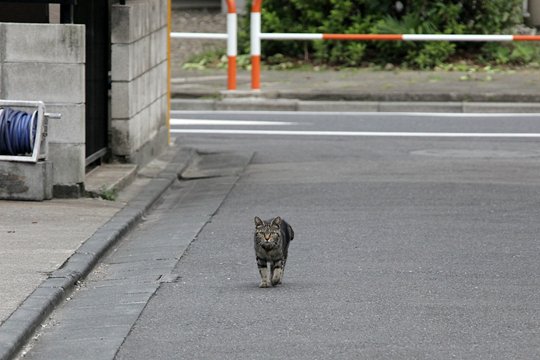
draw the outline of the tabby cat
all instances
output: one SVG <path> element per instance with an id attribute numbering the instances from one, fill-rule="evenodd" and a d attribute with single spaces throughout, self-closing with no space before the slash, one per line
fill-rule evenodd
<path id="1" fill-rule="evenodd" d="M 263 221 L 259 217 L 255 217 L 255 226 L 256 226 L 254 238 L 256 259 L 261 279 L 259 287 L 264 288 L 277 285 L 282 282 L 285 265 L 287 259 L 289 243 L 294 239 L 294 233 L 292 227 L 280 217 L 267 221 Z"/>

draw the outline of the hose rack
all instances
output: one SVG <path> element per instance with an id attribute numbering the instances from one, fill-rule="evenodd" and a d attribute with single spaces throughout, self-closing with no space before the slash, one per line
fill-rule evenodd
<path id="1" fill-rule="evenodd" d="M 36 162 L 47 158 L 48 150 L 47 134 L 48 132 L 48 118 L 59 118 L 60 114 L 50 114 L 45 112 L 45 104 L 41 101 L 27 101 L 5 100 L 0 100 L 0 108 L 12 108 L 18 110 L 29 112 L 33 112 L 37 111 L 37 122 L 33 152 L 27 155 L 0 155 L 0 161 Z"/>

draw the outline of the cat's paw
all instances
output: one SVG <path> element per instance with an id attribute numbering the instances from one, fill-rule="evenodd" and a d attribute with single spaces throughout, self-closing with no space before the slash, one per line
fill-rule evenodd
<path id="1" fill-rule="evenodd" d="M 270 286 L 268 282 L 266 281 L 261 281 L 260 285 L 259 283 L 259 288 L 268 288 Z"/>
<path id="2" fill-rule="evenodd" d="M 272 281 L 271 281 L 273 286 L 280 284 L 281 284 L 282 279 L 283 275 L 283 271 L 281 268 L 277 268 L 274 272 L 272 277 Z"/>

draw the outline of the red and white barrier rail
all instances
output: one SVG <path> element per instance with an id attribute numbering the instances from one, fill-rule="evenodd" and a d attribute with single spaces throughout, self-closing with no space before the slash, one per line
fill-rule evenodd
<path id="1" fill-rule="evenodd" d="M 261 40 L 341 40 L 364 41 L 453 41 L 476 42 L 496 42 L 519 41 L 540 41 L 540 35 L 492 35 L 456 34 L 335 34 L 313 33 L 261 33 L 261 18 L 262 0 L 253 0 L 251 12 L 251 50 L 252 72 L 252 90 L 260 90 L 260 74 Z"/>
<path id="2" fill-rule="evenodd" d="M 441 41 L 494 42 L 517 41 L 540 41 L 540 36 L 536 35 L 485 35 L 463 34 L 456 35 L 450 34 L 332 34 L 314 33 L 310 34 L 302 33 L 259 33 L 260 40 L 349 40 L 372 41 Z"/>
<path id="3" fill-rule="evenodd" d="M 179 39 L 202 39 L 223 40 L 227 41 L 228 71 L 227 90 L 236 90 L 237 46 L 237 19 L 236 0 L 227 0 L 227 6 L 228 10 L 227 17 L 227 33 L 202 33 L 180 32 L 171 32 L 169 37 Z"/>

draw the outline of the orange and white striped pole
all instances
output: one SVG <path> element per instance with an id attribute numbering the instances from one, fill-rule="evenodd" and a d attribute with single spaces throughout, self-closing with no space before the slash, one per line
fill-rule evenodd
<path id="1" fill-rule="evenodd" d="M 237 73 L 237 19 L 236 0 L 226 0 L 228 9 L 227 18 L 227 33 L 203 33 L 181 32 L 170 32 L 170 38 L 193 39 L 202 39 L 223 40 L 227 40 L 227 56 L 228 60 L 227 81 L 227 90 L 236 90 L 237 82 L 236 83 Z"/>
<path id="2" fill-rule="evenodd" d="M 228 75 L 227 90 L 236 90 L 237 68 L 237 13 L 235 0 L 227 0 L 228 13 L 227 14 L 227 46 L 228 68 Z"/>
<path id="3" fill-rule="evenodd" d="M 261 50 L 261 16 L 262 0 L 253 0 L 250 17 L 251 22 L 250 25 L 250 41 L 251 63 L 252 64 L 251 75 L 252 84 L 251 85 L 252 90 L 260 90 Z"/>

